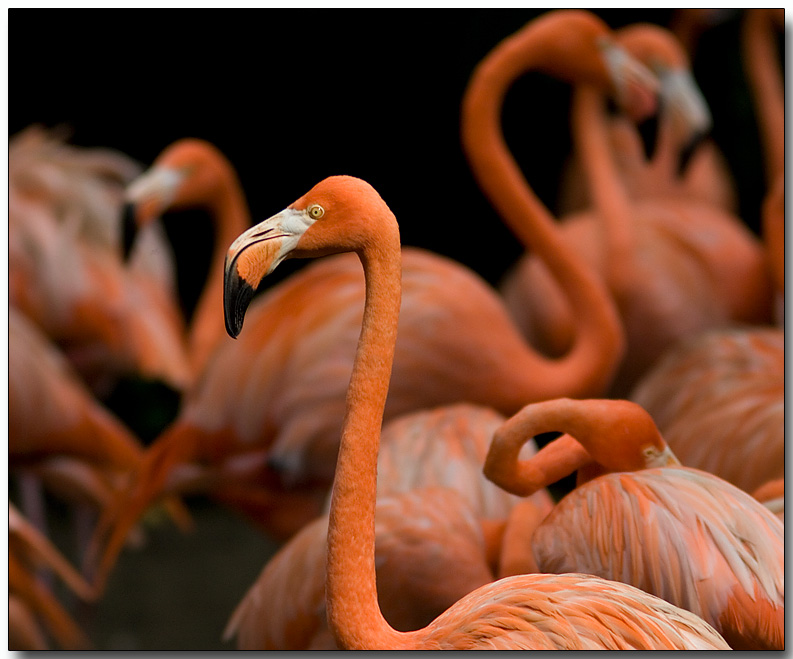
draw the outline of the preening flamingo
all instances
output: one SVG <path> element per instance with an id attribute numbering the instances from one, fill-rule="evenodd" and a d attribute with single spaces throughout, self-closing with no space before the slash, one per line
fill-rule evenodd
<path id="1" fill-rule="evenodd" d="M 627 351 L 611 390 L 614 394 L 625 395 L 639 376 L 676 340 L 705 329 L 737 322 L 767 322 L 771 314 L 770 284 L 761 247 L 753 235 L 735 218 L 715 207 L 694 199 L 658 198 L 631 200 L 621 180 L 610 151 L 601 95 L 597 90 L 581 85 L 574 94 L 573 125 L 597 212 L 573 215 L 560 225 L 560 231 L 569 245 L 589 267 L 600 273 L 620 311 L 627 338 Z M 511 309 L 521 308 L 519 322 L 526 333 L 553 352 L 565 350 L 574 332 L 566 330 L 576 315 L 554 290 L 556 285 L 533 254 L 523 258 L 505 287 L 505 297 Z M 473 75 L 464 103 L 464 143 L 474 171 L 488 172 L 484 164 L 509 158 L 501 142 L 492 137 L 498 130 L 497 95 L 488 89 L 499 70 L 502 49 L 495 49 Z M 512 185 L 526 186 L 522 180 L 509 184 L 504 176 L 489 184 L 495 194 Z"/>
<path id="2" fill-rule="evenodd" d="M 780 328 L 762 327 L 712 331 L 691 338 L 671 348 L 638 384 L 631 394 L 631 399 L 649 412 L 666 440 L 683 465 L 712 473 L 749 493 L 770 480 L 784 477 L 785 434 L 784 429 L 784 333 Z"/>
<path id="3" fill-rule="evenodd" d="M 366 298 L 361 332 L 349 385 L 329 518 L 326 593 L 328 623 L 338 646 L 347 649 L 387 649 L 608 648 L 728 648 L 719 635 L 699 618 L 635 588 L 586 575 L 531 575 L 508 578 L 479 588 L 454 604 L 426 627 L 410 632 L 398 632 L 386 622 L 378 605 L 375 581 L 375 530 L 376 466 L 380 433 L 394 355 L 400 304 L 401 275 L 399 231 L 393 214 L 371 186 L 353 177 L 332 177 L 320 183 L 285 210 L 244 233 L 232 244 L 227 255 L 224 303 L 227 330 L 234 337 L 240 333 L 249 299 L 263 277 L 286 256 L 311 257 L 338 251 L 356 251 L 366 276 Z"/>
<path id="4" fill-rule="evenodd" d="M 49 141 L 37 133 L 26 132 L 13 139 L 9 147 L 9 295 L 11 303 L 34 321 L 66 354 L 95 392 L 105 396 L 121 375 L 134 374 L 161 379 L 175 388 L 184 387 L 189 372 L 180 342 L 182 320 L 167 306 L 165 291 L 172 285 L 163 262 L 149 255 L 158 251 L 147 247 L 158 244 L 150 231 L 132 267 L 123 267 L 118 242 L 118 216 L 121 206 L 122 184 L 129 171 L 117 165 L 116 160 L 127 163 L 119 154 L 95 154 Z"/>
<path id="5" fill-rule="evenodd" d="M 651 418 L 641 407 L 627 401 L 574 401 L 562 399 L 529 405 L 503 425 L 495 435 L 485 466 L 485 474 L 510 492 L 527 494 L 578 468 L 587 467 L 584 478 L 606 470 L 635 473 L 609 473 L 584 483 L 565 497 L 534 533 L 523 552 L 531 553 L 539 571 L 558 573 L 578 571 L 628 583 L 699 615 L 714 627 L 734 649 L 782 649 L 784 645 L 784 528 L 771 512 L 746 493 L 711 474 L 678 466 Z M 568 432 L 559 448 L 549 444 L 531 460 L 521 461 L 516 454 L 525 439 L 549 431 Z"/>
<path id="6" fill-rule="evenodd" d="M 46 634 L 39 624 L 39 617 L 49 633 L 63 650 L 78 650 L 90 648 L 91 644 L 87 637 L 69 615 L 50 590 L 34 575 L 33 568 L 39 564 L 53 570 L 75 595 L 86 601 L 94 601 L 96 594 L 90 586 L 48 539 L 26 520 L 13 505 L 9 504 L 9 639 L 10 649 L 27 650 L 49 650 Z"/>
<path id="7" fill-rule="evenodd" d="M 464 595 L 494 579 L 486 557 L 486 543 L 476 515 L 465 499 L 453 489 L 438 487 L 418 489 L 378 498 L 375 523 L 375 555 L 378 600 L 385 619 L 395 628 L 402 631 L 415 630 L 427 624 Z M 237 636 L 237 648 L 243 650 L 339 650 L 328 628 L 325 609 L 325 593 L 328 517 L 327 513 L 299 531 L 267 564 L 233 614 L 224 633 L 224 639 Z"/>

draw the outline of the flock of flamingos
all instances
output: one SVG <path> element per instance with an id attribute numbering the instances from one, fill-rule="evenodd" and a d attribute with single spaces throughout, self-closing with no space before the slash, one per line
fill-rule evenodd
<path id="1" fill-rule="evenodd" d="M 12 649 L 83 649 L 92 645 L 64 600 L 96 602 L 131 540 L 145 532 L 142 517 L 157 505 L 171 523 L 188 528 L 192 517 L 181 496 L 198 491 L 237 511 L 282 544 L 229 618 L 224 636 L 246 649 L 784 649 L 784 333 L 784 94 L 775 41 L 782 10 L 746 10 L 742 48 L 760 127 L 768 183 L 760 238 L 736 216 L 736 190 L 715 143 L 691 139 L 708 131 L 711 119 L 680 41 L 660 26 L 638 24 L 614 31 L 588 11 L 558 10 L 540 16 L 495 46 L 474 71 L 462 100 L 461 139 L 480 189 L 527 250 L 497 292 L 460 263 L 417 248 L 401 248 L 398 220 L 371 184 L 346 175 L 326 178 L 271 218 L 253 226 L 233 165 L 214 146 L 194 138 L 169 145 L 147 172 L 116 151 L 72 147 L 43 129 L 29 128 L 11 139 L 9 157 L 9 390 L 10 466 L 23 494 L 9 516 L 9 636 Z M 564 215 L 558 222 L 531 189 L 505 144 L 500 123 L 503 100 L 513 81 L 536 70 L 573 86 L 571 117 L 575 157 L 562 182 Z M 204 290 L 189 324 L 179 311 L 168 247 L 158 219 L 168 208 L 205 207 L 216 222 L 215 248 Z M 128 372 L 161 380 L 183 394 L 178 418 L 147 448 L 101 402 L 114 381 Z M 72 565 L 37 525 L 43 491 L 84 512 L 87 528 L 81 565 Z M 324 257 L 254 299 L 254 292 L 282 259 Z M 635 124 L 659 114 L 653 157 L 646 157 Z M 557 502 L 547 487 L 575 472 L 576 487 Z"/>

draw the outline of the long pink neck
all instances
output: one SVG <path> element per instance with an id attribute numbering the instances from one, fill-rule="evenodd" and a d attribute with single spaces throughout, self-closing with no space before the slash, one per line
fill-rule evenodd
<path id="1" fill-rule="evenodd" d="M 559 399 L 528 405 L 500 426 L 494 435 L 484 466 L 485 476 L 504 490 L 519 496 L 529 496 L 592 462 L 592 456 L 575 437 L 590 435 L 592 422 L 588 415 L 582 413 L 582 401 L 574 401 L 567 399 Z M 537 435 L 546 432 L 569 432 L 546 445 L 529 460 L 520 460 L 518 456 L 523 445 Z"/>
<path id="2" fill-rule="evenodd" d="M 223 284 L 225 252 L 237 236 L 247 230 L 250 224 L 250 214 L 240 185 L 229 164 L 218 168 L 222 183 L 218 194 L 210 201 L 208 209 L 213 219 L 215 227 L 215 241 L 210 268 L 205 286 L 195 311 L 188 338 L 189 352 L 193 373 L 197 374 L 201 372 L 207 360 L 220 340 L 226 335 L 223 320 Z"/>
<path id="3" fill-rule="evenodd" d="M 515 365 L 531 374 L 535 382 L 534 391 L 527 391 L 525 400 L 563 396 L 591 395 L 593 391 L 606 389 L 623 352 L 624 339 L 617 313 L 605 290 L 594 275 L 572 253 L 558 234 L 552 216 L 528 185 L 506 146 L 500 126 L 500 115 L 505 93 L 514 80 L 524 72 L 546 66 L 559 36 L 549 31 L 526 29 L 516 37 L 505 40 L 476 68 L 464 98 L 462 112 L 462 140 L 472 170 L 485 194 L 510 228 L 525 246 L 540 256 L 565 292 L 578 320 L 575 341 L 569 352 L 559 360 L 549 360 L 528 349 Z M 544 384 L 538 395 L 537 381 Z"/>
<path id="4" fill-rule="evenodd" d="M 764 9 L 751 9 L 746 12 L 743 42 L 744 58 L 748 76 L 748 82 L 751 86 L 765 153 L 767 179 L 770 185 L 780 173 L 784 171 L 784 96 L 783 77 L 779 64 L 775 44 L 771 10 Z"/>
<path id="5" fill-rule="evenodd" d="M 378 605 L 375 577 L 374 549 L 375 533 L 376 470 L 380 431 L 392 366 L 401 296 L 401 258 L 398 229 L 393 219 L 378 236 L 378 244 L 364 249 L 360 254 L 366 277 L 366 296 L 362 327 L 347 396 L 347 404 L 331 501 L 328 536 L 326 596 L 328 623 L 340 647 L 347 649 L 391 649 L 404 648 L 410 636 L 396 631 L 384 620 Z"/>
<path id="6" fill-rule="evenodd" d="M 635 243 L 631 203 L 610 149 L 604 99 L 601 92 L 588 84 L 577 87 L 573 98 L 572 119 L 575 142 L 583 163 L 591 198 L 601 221 L 606 257 L 606 280 L 612 292 L 618 293 L 634 283 L 636 278 L 634 265 Z"/>

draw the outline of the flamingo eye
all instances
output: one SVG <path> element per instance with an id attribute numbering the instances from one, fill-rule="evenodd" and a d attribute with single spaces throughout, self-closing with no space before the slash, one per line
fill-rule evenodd
<path id="1" fill-rule="evenodd" d="M 306 209 L 311 218 L 315 219 L 319 219 L 323 217 L 325 213 L 325 209 L 321 206 L 317 204 L 313 204 Z"/>

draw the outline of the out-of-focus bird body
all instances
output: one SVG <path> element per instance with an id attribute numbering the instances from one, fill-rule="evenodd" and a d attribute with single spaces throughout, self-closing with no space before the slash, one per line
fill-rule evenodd
<path id="1" fill-rule="evenodd" d="M 378 596 L 385 618 L 397 629 L 406 631 L 423 627 L 459 599 L 476 588 L 492 580 L 493 576 L 486 561 L 485 542 L 475 513 L 457 492 L 439 487 L 418 489 L 378 498 L 376 518 L 376 553 Z M 327 628 L 324 603 L 326 543 L 328 519 L 325 515 L 302 529 L 271 559 L 232 616 L 225 633 L 226 639 L 236 634 L 238 650 L 274 650 L 339 649 Z"/>
<path id="2" fill-rule="evenodd" d="M 649 412 L 682 464 L 715 474 L 749 493 L 768 481 L 784 477 L 784 332 L 780 329 L 765 327 L 712 331 L 692 338 L 675 346 L 665 354 L 632 392 L 631 398 Z"/>

